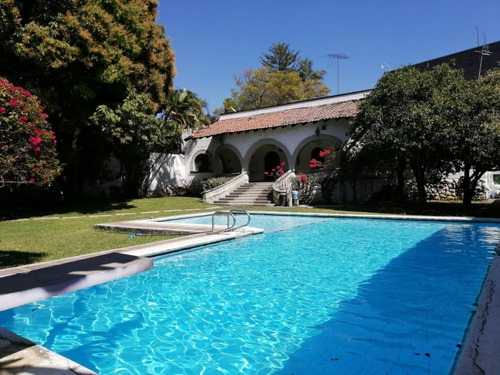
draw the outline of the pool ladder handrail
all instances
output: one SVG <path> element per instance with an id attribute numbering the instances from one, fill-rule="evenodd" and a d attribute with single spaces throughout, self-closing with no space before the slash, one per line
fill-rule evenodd
<path id="1" fill-rule="evenodd" d="M 217 211 L 212 214 L 212 229 L 211 233 L 214 234 L 222 232 L 234 230 L 247 226 L 250 222 L 250 216 L 248 212 L 244 210 L 231 210 L 229 211 Z M 227 228 L 215 231 L 215 216 L 227 216 Z M 236 219 L 235 214 L 238 215 L 242 214 L 247 216 L 247 222 L 242 225 L 236 226 Z M 229 225 L 230 216 L 233 220 L 232 225 Z"/>

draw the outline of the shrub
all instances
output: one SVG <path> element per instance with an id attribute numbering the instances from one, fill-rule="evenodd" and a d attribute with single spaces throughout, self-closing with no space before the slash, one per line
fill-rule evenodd
<path id="1" fill-rule="evenodd" d="M 203 191 L 207 191 L 215 188 L 231 180 L 233 178 L 231 177 L 215 177 L 211 178 L 205 179 L 201 182 L 203 189 Z"/>
<path id="2" fill-rule="evenodd" d="M 56 151 L 56 137 L 47 121 L 48 115 L 43 112 L 44 108 L 30 92 L 7 81 L 0 78 L 0 185 L 34 184 L 41 185 L 49 185 L 60 172 Z"/>
<path id="3" fill-rule="evenodd" d="M 313 202 L 315 198 L 317 193 L 321 192 L 321 183 L 324 175 L 318 174 L 313 174 L 306 176 L 305 174 L 299 173 L 298 176 L 291 179 L 292 186 L 292 190 L 298 191 L 299 203 L 307 205 Z"/>

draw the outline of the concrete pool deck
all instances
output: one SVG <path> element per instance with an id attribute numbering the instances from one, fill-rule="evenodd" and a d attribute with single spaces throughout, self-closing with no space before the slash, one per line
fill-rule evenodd
<path id="1" fill-rule="evenodd" d="M 134 231 L 146 233 L 178 233 L 191 234 L 180 238 L 114 250 L 51 262 L 0 270 L 0 311 L 60 294 L 88 287 L 143 271 L 152 267 L 152 261 L 147 257 L 174 252 L 263 232 L 262 229 L 246 227 L 229 232 L 210 234 L 211 226 L 160 222 L 156 219 L 152 220 L 133 221 L 107 224 L 105 229 L 119 231 Z M 495 256 L 486 278 L 478 307 L 459 360 L 452 374 L 461 375 L 500 374 L 500 258 Z M 90 370 L 14 334 L 0 327 L 0 375 L 15 374 L 96 374 Z M 478 221 L 500 223 L 499 219 L 450 218 L 418 217 L 409 216 L 335 215 L 325 214 L 317 216 L 398 219 L 438 220 L 472 222 Z M 308 217 L 314 214 L 299 214 Z M 279 213 L 287 215 L 291 213 Z"/>

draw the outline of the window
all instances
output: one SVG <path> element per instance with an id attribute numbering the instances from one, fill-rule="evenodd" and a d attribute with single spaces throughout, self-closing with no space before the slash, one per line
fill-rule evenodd
<path id="1" fill-rule="evenodd" d="M 500 185 L 500 174 L 494 174 L 493 177 L 493 183 L 496 185 Z"/>

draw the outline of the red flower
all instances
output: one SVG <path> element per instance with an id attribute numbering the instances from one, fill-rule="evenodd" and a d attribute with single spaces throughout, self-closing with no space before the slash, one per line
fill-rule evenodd
<path id="1" fill-rule="evenodd" d="M 31 184 L 35 183 L 35 179 L 33 178 L 32 177 L 29 181 L 30 185 Z"/>
<path id="2" fill-rule="evenodd" d="M 331 151 L 332 150 L 328 149 L 324 151 L 324 154 L 327 155 L 331 153 Z"/>
<path id="3" fill-rule="evenodd" d="M 14 99 L 10 99 L 9 101 L 9 105 L 10 104 L 13 106 L 17 106 L 18 104 L 17 100 Z"/>
<path id="4" fill-rule="evenodd" d="M 321 158 L 325 156 L 325 152 L 324 151 L 320 151 L 319 154 L 319 155 Z"/>
<path id="5" fill-rule="evenodd" d="M 40 144 L 42 140 L 39 136 L 35 136 L 37 137 L 30 137 L 30 143 L 34 146 L 36 146 Z"/>
<path id="6" fill-rule="evenodd" d="M 302 182 L 305 182 L 307 180 L 307 176 L 303 174 L 300 174 L 299 177 Z"/>
<path id="7" fill-rule="evenodd" d="M 40 147 L 36 147 L 35 150 L 36 152 L 40 152 L 41 150 L 41 148 Z"/>
<path id="8" fill-rule="evenodd" d="M 25 116 L 21 116 L 20 115 L 19 120 L 23 122 L 27 122 L 28 120 L 29 119 Z"/>
<path id="9" fill-rule="evenodd" d="M 0 107 L 0 113 L 2 113 L 6 111 L 6 108 L 4 107 Z"/>
<path id="10" fill-rule="evenodd" d="M 49 116 L 47 114 L 43 113 L 42 112 L 41 116 L 43 119 L 47 119 Z"/>
<path id="11" fill-rule="evenodd" d="M 285 166 L 287 164 L 283 161 L 281 164 L 281 166 Z"/>
<path id="12" fill-rule="evenodd" d="M 40 170 L 40 168 L 38 167 L 34 167 L 33 170 L 35 172 L 39 172 Z"/>

